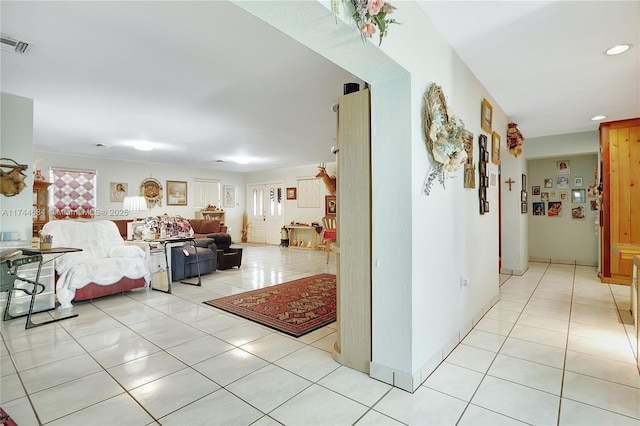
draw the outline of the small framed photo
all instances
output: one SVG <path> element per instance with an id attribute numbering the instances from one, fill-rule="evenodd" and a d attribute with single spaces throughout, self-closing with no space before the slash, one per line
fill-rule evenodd
<path id="1" fill-rule="evenodd" d="M 490 206 L 489 201 L 486 201 L 485 199 L 484 204 L 484 211 L 485 213 L 489 213 L 490 211 Z"/>
<path id="2" fill-rule="evenodd" d="M 549 199 L 549 192 L 542 192 L 541 195 L 541 201 L 548 201 Z"/>
<path id="3" fill-rule="evenodd" d="M 570 185 L 569 182 L 569 176 L 563 175 L 559 175 L 561 176 L 557 176 L 557 180 L 556 184 L 558 189 L 568 189 Z"/>
<path id="4" fill-rule="evenodd" d="M 553 186 L 553 178 L 545 178 L 544 181 L 544 188 L 552 188 Z"/>
<path id="5" fill-rule="evenodd" d="M 575 177 L 574 180 L 574 186 L 577 187 L 582 187 L 583 185 L 583 178 L 581 177 Z"/>
<path id="6" fill-rule="evenodd" d="M 572 192 L 572 203 L 579 204 L 581 204 L 586 202 L 586 193 L 585 189 L 573 189 Z"/>
<path id="7" fill-rule="evenodd" d="M 567 159 L 562 161 L 557 161 L 557 174 L 570 174 L 570 163 Z"/>
<path id="8" fill-rule="evenodd" d="M 528 211 L 528 204 L 526 202 L 522 202 L 521 205 L 521 214 L 526 214 Z"/>
<path id="9" fill-rule="evenodd" d="M 492 187 L 497 187 L 498 174 L 494 171 L 489 171 L 489 186 Z"/>
<path id="10" fill-rule="evenodd" d="M 231 185 L 224 185 L 223 190 L 223 198 L 224 196 L 223 205 L 225 207 L 234 207 L 235 205 L 235 186 Z"/>
<path id="11" fill-rule="evenodd" d="M 595 200 L 590 200 L 590 210 L 593 211 L 597 211 L 598 209 L 597 201 Z"/>
<path id="12" fill-rule="evenodd" d="M 562 216 L 562 202 L 555 201 L 551 201 L 549 202 L 548 203 L 548 207 L 547 216 L 551 217 L 556 216 L 554 217 L 558 217 Z"/>
<path id="13" fill-rule="evenodd" d="M 325 216 L 336 216 L 337 210 L 337 204 L 336 195 L 326 195 L 325 198 Z"/>
<path id="14" fill-rule="evenodd" d="M 560 191 L 560 200 L 563 201 L 568 201 L 568 192 L 566 191 Z"/>
<path id="15" fill-rule="evenodd" d="M 572 209 L 572 219 L 584 219 L 585 217 L 585 206 L 573 206 Z"/>
<path id="16" fill-rule="evenodd" d="M 187 205 L 187 181 L 176 181 L 166 180 L 167 196 L 167 206 L 183 206 Z"/>
<path id="17" fill-rule="evenodd" d="M 492 106 L 486 99 L 482 99 L 481 118 L 481 125 L 482 129 L 488 133 L 492 131 Z"/>
<path id="18" fill-rule="evenodd" d="M 110 202 L 123 202 L 125 197 L 128 195 L 128 184 L 123 182 L 110 182 Z"/>
<path id="19" fill-rule="evenodd" d="M 556 198 L 556 192 L 550 192 L 550 198 Z"/>
<path id="20" fill-rule="evenodd" d="M 293 187 L 290 187 L 286 188 L 286 199 L 289 200 L 296 200 L 297 198 L 297 188 Z"/>
<path id="21" fill-rule="evenodd" d="M 532 195 L 540 195 L 540 186 L 532 186 Z"/>
<path id="22" fill-rule="evenodd" d="M 525 191 L 521 191 L 521 202 L 526 203 L 527 201 L 527 192 Z"/>
<path id="23" fill-rule="evenodd" d="M 532 214 L 535 215 L 540 215 L 544 216 L 545 214 L 545 203 L 543 202 L 534 202 L 532 206 L 533 209 Z"/>
<path id="24" fill-rule="evenodd" d="M 527 179 L 525 174 L 522 174 L 522 189 L 523 191 L 527 189 L 526 188 Z"/>
<path id="25" fill-rule="evenodd" d="M 499 165 L 501 161 L 500 156 L 501 151 L 500 149 L 501 139 L 499 134 L 493 131 L 492 136 L 492 157 L 491 159 L 492 163 Z"/>

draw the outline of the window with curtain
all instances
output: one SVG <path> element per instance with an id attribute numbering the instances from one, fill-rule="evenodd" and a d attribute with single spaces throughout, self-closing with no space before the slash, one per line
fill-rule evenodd
<path id="1" fill-rule="evenodd" d="M 97 175 L 95 170 L 85 170 L 62 168 L 50 168 L 50 175 L 51 188 L 50 193 L 50 204 L 54 209 L 54 216 L 58 219 L 91 218 L 95 215 L 96 197 Z"/>
<path id="2" fill-rule="evenodd" d="M 195 209 L 203 209 L 210 205 L 213 205 L 219 208 L 221 207 L 220 190 L 220 181 L 216 180 L 199 178 L 194 178 L 195 195 Z"/>

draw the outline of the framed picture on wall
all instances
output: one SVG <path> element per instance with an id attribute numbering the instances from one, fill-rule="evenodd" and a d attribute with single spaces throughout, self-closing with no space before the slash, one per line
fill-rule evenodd
<path id="1" fill-rule="evenodd" d="M 557 161 L 557 174 L 570 174 L 570 162 L 567 160 L 563 160 L 561 161 Z"/>
<path id="2" fill-rule="evenodd" d="M 544 188 L 552 188 L 553 186 L 553 178 L 545 178 L 544 181 Z"/>
<path id="3" fill-rule="evenodd" d="M 492 134 L 492 163 L 499 165 L 501 161 L 500 156 L 501 151 L 500 150 L 501 139 L 498 133 L 494 132 Z"/>
<path id="4" fill-rule="evenodd" d="M 167 196 L 167 205 L 172 206 L 187 205 L 187 181 L 174 181 L 166 180 Z"/>
<path id="5" fill-rule="evenodd" d="M 585 189 L 573 189 L 572 192 L 572 203 L 580 204 L 586 202 L 586 193 Z"/>
<path id="6" fill-rule="evenodd" d="M 234 207 L 235 205 L 235 186 L 231 185 L 224 185 L 223 190 L 223 206 L 226 207 Z"/>
<path id="7" fill-rule="evenodd" d="M 336 216 L 337 210 L 337 203 L 336 196 L 334 195 L 326 195 L 325 198 L 325 216 Z"/>
<path id="8" fill-rule="evenodd" d="M 525 191 L 521 191 L 521 202 L 527 202 L 527 192 Z"/>
<path id="9" fill-rule="evenodd" d="M 293 187 L 290 187 L 286 188 L 286 199 L 289 200 L 296 200 L 297 198 L 297 188 Z"/>
<path id="10" fill-rule="evenodd" d="M 491 132 L 492 128 L 492 105 L 484 98 L 482 102 L 481 115 L 481 128 L 487 132 Z"/>
<path id="11" fill-rule="evenodd" d="M 532 208 L 533 206 L 533 215 L 540 215 L 544 216 L 545 214 L 545 203 L 543 202 L 534 202 Z"/>
<path id="12" fill-rule="evenodd" d="M 128 195 L 128 184 L 123 182 L 110 182 L 110 202 L 123 202 L 124 198 Z"/>
<path id="13" fill-rule="evenodd" d="M 532 195 L 540 195 L 540 186 L 532 186 Z"/>
<path id="14" fill-rule="evenodd" d="M 578 187 L 582 187 L 583 185 L 583 178 L 581 177 L 575 177 L 574 180 L 574 186 Z"/>
<path id="15" fill-rule="evenodd" d="M 521 214 L 526 214 L 528 211 L 528 204 L 526 202 L 522 202 L 521 205 Z"/>

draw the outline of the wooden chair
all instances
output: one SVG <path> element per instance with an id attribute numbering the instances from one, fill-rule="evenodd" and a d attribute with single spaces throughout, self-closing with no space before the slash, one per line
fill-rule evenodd
<path id="1" fill-rule="evenodd" d="M 326 263 L 328 264 L 332 246 L 336 243 L 337 239 L 336 216 L 326 216 L 322 218 L 323 228 L 322 234 L 320 239 L 320 243 L 317 247 L 325 250 L 327 254 L 327 258 Z"/>

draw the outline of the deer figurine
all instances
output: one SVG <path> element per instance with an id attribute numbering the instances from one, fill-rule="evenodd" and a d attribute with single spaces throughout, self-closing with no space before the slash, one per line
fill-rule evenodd
<path id="1" fill-rule="evenodd" d="M 325 184 L 329 193 L 335 194 L 336 190 L 336 176 L 329 176 L 326 172 L 326 163 L 321 163 L 318 167 L 320 171 L 316 176 L 316 178 L 321 178 Z"/>

